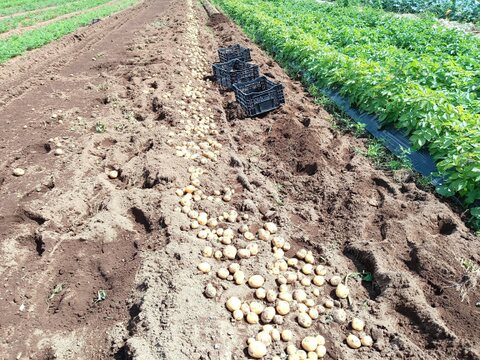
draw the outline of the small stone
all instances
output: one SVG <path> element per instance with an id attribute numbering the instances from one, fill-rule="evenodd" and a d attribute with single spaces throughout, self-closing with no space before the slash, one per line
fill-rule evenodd
<path id="1" fill-rule="evenodd" d="M 347 317 L 345 310 L 341 309 L 336 309 L 332 311 L 332 316 L 335 322 L 339 323 L 343 323 L 346 321 Z"/>
<path id="2" fill-rule="evenodd" d="M 215 287 L 210 283 L 209 282 L 206 286 L 204 291 L 204 295 L 208 298 L 213 298 L 215 297 L 217 292 Z"/>
<path id="3" fill-rule="evenodd" d="M 111 179 L 116 179 L 118 176 L 118 171 L 114 170 L 113 170 L 108 173 L 108 177 Z"/>
<path id="4" fill-rule="evenodd" d="M 55 148 L 54 155 L 59 156 L 64 154 L 64 150 L 60 148 L 57 148 L 56 150 Z"/>

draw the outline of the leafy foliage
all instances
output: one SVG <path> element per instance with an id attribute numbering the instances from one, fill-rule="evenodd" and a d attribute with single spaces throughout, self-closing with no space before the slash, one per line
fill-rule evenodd
<path id="1" fill-rule="evenodd" d="M 401 13 L 431 13 L 440 18 L 444 18 L 452 20 L 467 22 L 480 22 L 480 2 L 477 0 L 361 0 L 363 4 L 364 4 L 376 7 L 381 7 L 386 10 Z"/>
<path id="2" fill-rule="evenodd" d="M 31 14 L 25 14 L 9 17 L 4 19 L 0 19 L 0 34 L 16 28 L 30 26 L 45 21 L 47 21 L 56 17 L 78 11 L 95 7 L 110 1 L 111 0 L 80 0 L 80 1 L 68 3 L 59 7 L 51 8 Z"/>
<path id="3" fill-rule="evenodd" d="M 259 42 L 274 55 L 283 65 L 300 73 L 319 87 L 333 88 L 349 98 L 353 104 L 365 112 L 377 114 L 381 122 L 391 124 L 408 132 L 413 143 L 418 148 L 426 146 L 436 161 L 441 176 L 447 180 L 440 191 L 445 195 L 459 194 L 469 205 L 480 199 L 480 61 L 480 39 L 456 30 L 440 27 L 433 19 L 425 18 L 412 19 L 399 17 L 379 9 L 359 7 L 349 7 L 328 3 L 314 3 L 309 0 L 214 0 L 234 19 L 239 22 L 253 39 Z"/>
<path id="4" fill-rule="evenodd" d="M 65 35 L 74 31 L 78 28 L 90 24 L 95 19 L 101 18 L 122 10 L 136 3 L 139 0 L 121 0 L 112 4 L 69 18 L 57 21 L 48 25 L 32 30 L 24 32 L 18 35 L 13 35 L 4 39 L 0 40 L 0 65 L 9 59 L 22 54 L 27 51 L 40 47 L 60 38 Z"/>

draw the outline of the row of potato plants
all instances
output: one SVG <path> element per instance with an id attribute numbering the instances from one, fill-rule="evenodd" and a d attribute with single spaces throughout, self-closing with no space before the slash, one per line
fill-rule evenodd
<path id="1" fill-rule="evenodd" d="M 480 91 L 479 87 L 480 71 L 480 40 L 467 34 L 440 27 L 436 22 L 426 19 L 406 19 L 397 17 L 378 9 L 358 7 L 346 7 L 328 3 L 317 3 L 307 0 L 215 0 L 230 16 L 240 24 L 253 39 L 260 43 L 282 63 L 292 66 L 306 77 L 315 80 L 317 86 L 337 90 L 361 110 L 377 115 L 383 124 L 391 124 L 408 132 L 413 144 L 418 148 L 426 146 L 436 161 L 441 176 L 445 177 L 445 183 L 436 189 L 444 196 L 459 195 L 470 205 L 480 200 Z M 479 210 L 475 208 L 471 214 L 476 214 Z"/>
<path id="2" fill-rule="evenodd" d="M 401 13 L 430 13 L 439 18 L 443 18 L 463 22 L 471 22 L 479 24 L 480 22 L 480 2 L 477 0 L 360 0 L 361 3 L 372 6 L 381 7 L 386 10 Z"/>

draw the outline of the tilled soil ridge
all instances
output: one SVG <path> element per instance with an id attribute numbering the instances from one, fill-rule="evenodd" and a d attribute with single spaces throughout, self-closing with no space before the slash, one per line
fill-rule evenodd
<path id="1" fill-rule="evenodd" d="M 27 100 L 49 87 L 42 84 L 49 71 L 61 75 L 62 84 L 76 84 L 80 95 L 64 98 L 61 109 L 53 107 L 58 98 L 34 106 L 49 115 L 47 127 L 20 152 L 7 140 L 4 154 L 19 154 L 4 160 L 0 190 L 10 200 L 1 216 L 2 260 L 0 267 L 6 286 L 1 307 L 6 316 L 0 327 L 4 358 L 115 359 L 248 359 L 247 338 L 256 337 L 268 343 L 262 329 L 269 333 L 268 360 L 275 355 L 285 358 L 288 343 L 300 349 L 303 337 L 322 335 L 326 345 L 317 344 L 316 353 L 328 359 L 479 359 L 479 347 L 476 303 L 480 298 L 475 282 L 479 273 L 462 267 L 462 258 L 480 263 L 478 241 L 447 206 L 409 181 L 375 169 L 354 149 L 363 147 L 362 141 L 333 130 L 328 115 L 305 94 L 300 83 L 292 80 L 226 18 L 218 15 L 212 22 L 199 5 L 190 1 L 157 2 L 147 1 L 143 7 L 126 13 L 106 27 L 110 37 L 85 49 L 82 60 L 40 71 L 33 83 L 39 90 L 20 90 Z M 237 43 L 248 45 L 263 74 L 284 83 L 287 105 L 261 118 L 241 119 L 232 93 L 221 91 L 209 78 L 211 64 L 217 60 L 216 48 Z M 352 349 L 344 341 L 349 334 L 372 337 L 373 345 Z M 338 274 L 351 292 L 347 299 L 339 298 L 331 281 Z M 261 275 L 269 295 L 265 297 L 248 282 L 252 275 Z M 229 313 L 224 304 L 234 296 L 240 300 L 241 313 Z M 289 302 L 289 313 L 268 318 L 272 308 L 278 312 L 280 300 Z M 356 316 L 366 322 L 364 331 L 352 330 L 350 321 Z M 292 341 L 277 341 L 277 333 L 287 328 L 293 331 Z M 16 166 L 28 168 L 24 178 L 12 178 L 11 169 Z M 305 328 L 298 324 L 300 314 L 308 314 L 312 325 Z M 107 299 L 96 300 L 98 290 L 106 290 Z M 66 149 L 64 155 L 52 156 L 54 148 Z M 3 111 L 16 104 L 9 97 Z M 13 119 L 4 132 L 14 131 Z M 372 274 L 373 279 L 361 280 L 362 274 Z"/>

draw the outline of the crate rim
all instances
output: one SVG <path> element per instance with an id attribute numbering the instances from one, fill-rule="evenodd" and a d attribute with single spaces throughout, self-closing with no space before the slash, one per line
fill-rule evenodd
<path id="1" fill-rule="evenodd" d="M 265 79 L 269 85 L 277 86 L 281 86 L 283 89 L 283 84 L 275 82 L 271 80 L 267 77 L 263 75 L 255 79 L 249 81 L 238 83 L 233 84 L 233 88 L 237 90 L 243 94 L 243 95 L 247 95 L 258 94 L 264 92 L 269 90 L 267 90 L 255 91 L 247 93 L 243 91 L 243 89 L 239 87 L 239 85 L 244 86 L 246 86 L 259 80 L 260 79 Z"/>

